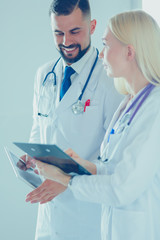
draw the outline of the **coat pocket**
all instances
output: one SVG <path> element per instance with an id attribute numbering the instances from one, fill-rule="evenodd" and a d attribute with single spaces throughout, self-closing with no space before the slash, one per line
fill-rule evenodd
<path id="1" fill-rule="evenodd" d="M 91 135 L 91 136 L 95 134 L 95 132 L 101 131 L 100 126 L 102 127 L 103 123 L 103 119 L 101 115 L 102 114 L 99 110 L 98 106 L 89 106 L 88 108 L 87 106 L 86 112 L 81 113 L 76 115 L 72 113 L 72 115 L 70 119 L 70 128 L 73 134 L 78 134 Z"/>

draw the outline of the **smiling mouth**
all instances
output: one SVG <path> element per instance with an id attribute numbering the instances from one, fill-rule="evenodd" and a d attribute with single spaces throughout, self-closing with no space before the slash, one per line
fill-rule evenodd
<path id="1" fill-rule="evenodd" d="M 61 48 L 63 51 L 64 52 L 68 54 L 72 53 L 73 52 L 78 48 L 76 47 L 72 47 L 74 48 Z"/>

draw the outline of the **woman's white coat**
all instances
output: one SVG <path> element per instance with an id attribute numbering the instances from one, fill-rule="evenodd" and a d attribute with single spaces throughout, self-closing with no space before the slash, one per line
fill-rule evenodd
<path id="1" fill-rule="evenodd" d="M 81 200 L 102 203 L 102 240 L 120 240 L 124 239 L 135 240 L 156 240 L 160 239 L 159 223 L 160 209 L 160 145 L 159 141 L 160 133 L 160 87 L 156 87 L 145 101 L 135 116 L 131 124 L 128 127 L 127 122 L 125 127 L 121 132 L 110 135 L 109 148 L 107 147 L 107 141 L 110 131 L 114 125 L 115 121 L 126 104 L 127 98 L 123 101 L 114 116 L 107 132 L 103 143 L 101 149 L 103 160 L 107 158 L 110 160 L 104 162 L 97 163 L 97 169 L 98 175 L 91 176 L 75 177 L 72 184 L 71 189 L 74 194 L 74 196 Z M 132 109 L 130 113 L 134 110 Z"/>

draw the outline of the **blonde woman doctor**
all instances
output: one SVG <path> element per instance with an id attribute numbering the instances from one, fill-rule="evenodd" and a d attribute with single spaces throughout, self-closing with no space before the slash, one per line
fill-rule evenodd
<path id="1" fill-rule="evenodd" d="M 160 40 L 160 31 L 159 27 L 152 17 L 143 11 L 138 10 L 119 14 L 111 18 L 104 34 L 103 40 L 104 48 L 100 55 L 103 61 L 108 76 L 115 78 L 115 84 L 117 89 L 124 93 L 128 93 L 126 97 L 120 105 L 115 114 L 111 122 L 101 147 L 101 161 L 95 161 L 95 164 L 82 159 L 70 149 L 66 152 L 71 156 L 89 170 L 94 175 L 88 176 L 84 175 L 80 176 L 71 177 L 55 167 L 36 161 L 40 173 L 46 177 L 62 184 L 71 190 L 77 199 L 102 204 L 102 218 L 101 231 L 103 240 L 156 240 L 160 239 L 160 144 L 159 140 L 160 132 L 160 56 L 159 52 Z"/>

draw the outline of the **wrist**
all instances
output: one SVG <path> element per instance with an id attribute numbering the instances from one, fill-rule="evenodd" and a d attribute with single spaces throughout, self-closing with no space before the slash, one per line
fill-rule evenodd
<path id="1" fill-rule="evenodd" d="M 71 176 L 66 174 L 64 175 L 63 175 L 60 181 L 61 183 L 62 184 L 66 187 L 68 187 L 69 181 L 70 183 Z"/>

